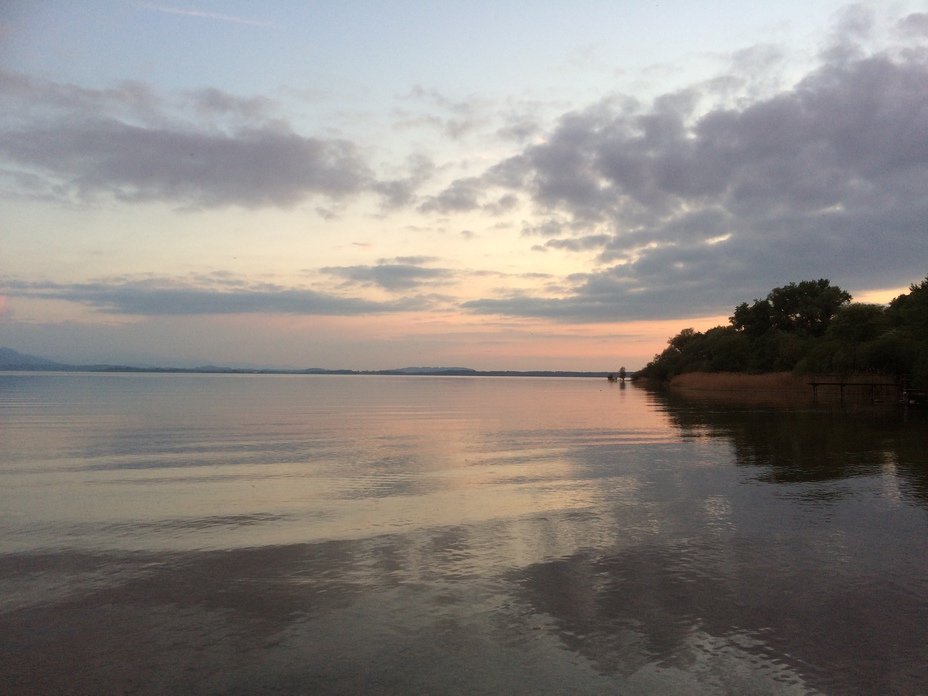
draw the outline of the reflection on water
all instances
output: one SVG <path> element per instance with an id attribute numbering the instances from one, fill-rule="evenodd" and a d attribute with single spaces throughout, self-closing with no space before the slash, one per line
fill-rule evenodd
<path id="1" fill-rule="evenodd" d="M 922 412 L 720 406 L 690 402 L 598 380 L 532 379 L 120 375 L 0 375 L 0 682 L 10 694 L 353 693 L 928 694 L 928 429 Z"/>
<path id="2" fill-rule="evenodd" d="M 738 464 L 756 467 L 756 479 L 776 483 L 812 484 L 845 481 L 848 488 L 852 487 L 846 479 L 880 476 L 888 470 L 910 502 L 928 507 L 928 468 L 925 461 L 928 448 L 928 419 L 924 410 L 912 410 L 900 407 L 834 408 L 798 408 L 754 407 L 747 409 L 734 406 L 682 400 L 667 396 L 669 406 L 666 410 L 675 428 L 693 437 L 723 438 L 731 441 Z"/>

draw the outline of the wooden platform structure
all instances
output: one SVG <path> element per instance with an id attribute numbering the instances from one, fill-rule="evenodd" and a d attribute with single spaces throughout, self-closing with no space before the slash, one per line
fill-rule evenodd
<path id="1" fill-rule="evenodd" d="M 817 401 L 818 395 L 818 388 L 825 386 L 837 386 L 840 390 L 840 402 L 844 403 L 844 393 L 846 387 L 868 387 L 871 399 L 875 401 L 876 390 L 892 389 L 895 393 L 893 397 L 897 400 L 901 398 L 905 392 L 904 384 L 900 383 L 880 383 L 842 380 L 832 380 L 823 381 L 812 381 L 807 384 L 812 385 L 813 395 L 813 401 Z"/>

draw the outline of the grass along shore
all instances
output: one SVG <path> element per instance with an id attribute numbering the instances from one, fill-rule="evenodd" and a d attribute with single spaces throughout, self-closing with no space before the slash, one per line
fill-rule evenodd
<path id="1" fill-rule="evenodd" d="M 842 391 L 835 383 L 843 382 L 849 385 L 842 390 L 844 400 L 858 403 L 873 402 L 895 403 L 898 399 L 898 384 L 892 377 L 883 375 L 796 375 L 786 372 L 756 374 L 691 372 L 675 376 L 669 382 L 670 389 L 681 394 L 705 398 L 745 401 L 802 403 L 813 401 L 812 382 L 829 383 L 818 387 L 815 397 L 818 402 L 839 402 L 842 397 Z"/>

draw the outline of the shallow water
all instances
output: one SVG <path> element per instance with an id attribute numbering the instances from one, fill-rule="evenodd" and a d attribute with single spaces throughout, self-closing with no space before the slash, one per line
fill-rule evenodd
<path id="1" fill-rule="evenodd" d="M 738 406 L 681 401 L 629 385 L 587 379 L 225 375 L 1 374 L 0 381 L 0 689 L 3 693 L 442 694 L 928 694 L 928 424 L 922 411 Z"/>

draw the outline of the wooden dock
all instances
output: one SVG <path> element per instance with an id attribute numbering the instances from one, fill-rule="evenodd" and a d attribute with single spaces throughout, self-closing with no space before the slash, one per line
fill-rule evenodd
<path id="1" fill-rule="evenodd" d="M 877 390 L 891 389 L 895 392 L 894 397 L 895 400 L 902 399 L 905 394 L 904 384 L 898 383 L 882 383 L 839 380 L 829 380 L 827 381 L 812 381 L 807 383 L 812 386 L 813 394 L 813 402 L 817 401 L 819 387 L 832 387 L 837 386 L 840 391 L 840 401 L 844 404 L 844 395 L 846 387 L 864 387 L 869 388 L 870 399 L 877 402 L 876 395 Z"/>

